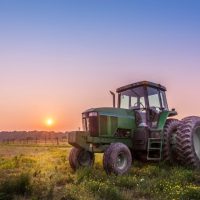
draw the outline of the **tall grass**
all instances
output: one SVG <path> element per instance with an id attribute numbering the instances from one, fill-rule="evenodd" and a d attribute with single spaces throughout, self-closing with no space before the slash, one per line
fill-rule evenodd
<path id="1" fill-rule="evenodd" d="M 30 175 L 26 173 L 23 173 L 17 176 L 13 176 L 8 179 L 4 181 L 0 184 L 0 199 L 13 199 L 14 195 L 19 195 L 26 196 L 31 195 L 32 190 L 31 186 L 31 182 Z"/>
<path id="2" fill-rule="evenodd" d="M 169 200 L 173 199 L 176 200 L 200 200 L 200 171 L 188 169 L 180 166 L 169 166 L 163 163 L 146 164 L 138 162 L 134 162 L 133 166 L 128 174 L 122 176 L 108 175 L 104 172 L 102 165 L 102 155 L 97 155 L 95 164 L 93 169 L 82 168 L 76 172 L 72 171 L 69 165 L 67 157 L 70 148 L 44 147 L 39 146 L 37 147 L 14 147 L 9 147 L 9 153 L 8 155 L 4 148 L 8 149 L 8 146 L 0 146 L 1 157 L 0 155 L 0 200 L 14 200 L 16 199 L 37 200 L 43 199 L 54 200 L 132 200 L 136 199 Z"/>

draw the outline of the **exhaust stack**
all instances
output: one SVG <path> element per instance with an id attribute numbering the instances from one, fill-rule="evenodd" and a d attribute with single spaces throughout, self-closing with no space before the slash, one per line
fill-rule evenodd
<path id="1" fill-rule="evenodd" d="M 110 92 L 111 96 L 112 94 L 113 100 L 113 106 L 115 109 L 115 93 L 111 91 Z"/>

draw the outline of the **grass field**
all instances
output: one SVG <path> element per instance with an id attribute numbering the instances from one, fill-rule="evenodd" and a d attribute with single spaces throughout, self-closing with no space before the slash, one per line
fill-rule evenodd
<path id="1" fill-rule="evenodd" d="M 70 168 L 67 157 L 69 153 L 70 147 L 44 146 L 37 146 L 4 145 L 0 145 L 0 200 L 20 199 L 30 199 L 34 200 L 39 199 L 45 199 L 49 200 L 53 199 L 58 200 L 94 200 L 102 199 L 109 200 L 123 200 L 146 199 L 163 199 L 181 199 L 185 200 L 196 199 L 200 200 L 200 172 L 176 166 L 168 166 L 162 163 L 158 164 L 146 164 L 135 162 L 132 167 L 129 174 L 122 176 L 107 176 L 103 170 L 102 163 L 102 155 L 97 155 L 94 167 L 93 169 L 81 169 L 75 173 Z"/>

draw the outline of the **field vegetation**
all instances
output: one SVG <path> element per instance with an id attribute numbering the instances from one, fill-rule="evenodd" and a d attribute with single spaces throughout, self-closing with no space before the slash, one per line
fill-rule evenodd
<path id="1" fill-rule="evenodd" d="M 0 145 L 0 200 L 23 200 L 27 199 L 34 200 L 44 199 L 51 200 L 98 200 L 102 199 L 107 200 L 130 200 L 139 199 L 143 200 L 148 199 L 158 199 L 163 200 L 167 199 L 182 200 L 200 199 L 200 172 L 178 166 L 170 166 L 163 163 L 155 164 L 146 164 L 135 161 L 128 175 L 118 176 L 113 175 L 107 176 L 102 167 L 102 154 L 97 154 L 94 168 L 90 169 L 79 169 L 76 173 L 70 168 L 67 157 L 71 146 L 60 146 L 28 145 L 24 146 L 20 145 Z"/>

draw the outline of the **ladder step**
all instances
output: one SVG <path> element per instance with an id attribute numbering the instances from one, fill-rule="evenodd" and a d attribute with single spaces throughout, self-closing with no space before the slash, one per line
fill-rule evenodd
<path id="1" fill-rule="evenodd" d="M 147 140 L 156 141 L 160 141 L 162 139 L 160 138 L 150 138 Z"/>
<path id="2" fill-rule="evenodd" d="M 152 142 L 151 140 L 151 143 L 160 144 L 162 142 L 160 141 L 154 141 Z"/>
<path id="3" fill-rule="evenodd" d="M 148 141 L 147 157 L 147 160 L 154 160 L 156 161 L 161 160 L 162 146 L 162 139 L 160 138 L 149 138 Z"/>
<path id="4" fill-rule="evenodd" d="M 158 158 L 148 157 L 147 160 L 152 161 L 150 160 L 155 161 L 160 161 L 161 159 L 162 158 Z"/>
<path id="5" fill-rule="evenodd" d="M 155 146 L 155 148 L 151 147 L 151 148 L 148 149 L 151 150 L 159 150 L 160 152 L 160 148 L 156 148 Z"/>

